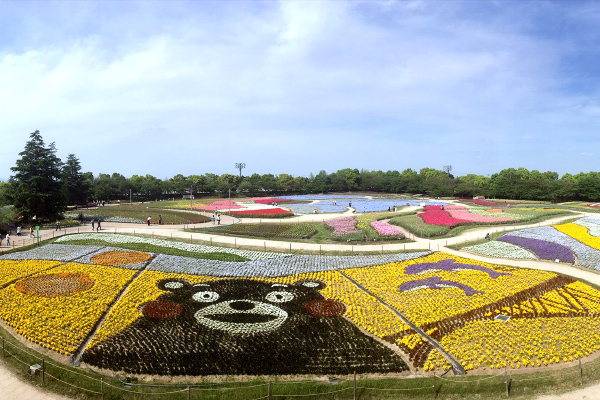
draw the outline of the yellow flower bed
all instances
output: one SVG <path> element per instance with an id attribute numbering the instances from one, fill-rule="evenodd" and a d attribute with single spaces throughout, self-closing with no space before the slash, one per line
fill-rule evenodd
<path id="1" fill-rule="evenodd" d="M 507 367 L 513 368 L 546 366 L 550 364 L 572 361 L 600 350 L 600 317 L 558 317 L 556 318 L 512 319 L 505 323 L 498 321 L 474 321 L 442 339 L 440 343 L 446 350 L 458 359 L 466 370 L 481 368 L 497 369 Z M 425 366 L 425 370 L 432 370 L 438 368 L 448 369 L 451 367 L 438 351 L 434 350 L 430 354 Z"/>
<path id="2" fill-rule="evenodd" d="M 399 333 L 409 329 L 409 327 L 398 317 L 373 297 L 368 295 L 357 287 L 337 271 L 326 271 L 322 272 L 315 272 L 270 279 L 268 281 L 288 284 L 292 284 L 300 280 L 307 279 L 321 281 L 328 285 L 320 291 L 326 298 L 341 301 L 348 307 L 344 316 L 352 321 L 361 328 L 381 338 Z"/>
<path id="3" fill-rule="evenodd" d="M 588 229 L 585 227 L 577 224 L 571 223 L 566 223 L 568 224 L 555 225 L 554 228 L 563 233 L 577 240 L 586 245 L 598 250 L 600 250 L 600 237 L 593 236 L 588 233 Z"/>
<path id="4" fill-rule="evenodd" d="M 173 273 L 168 273 L 157 271 L 143 271 L 128 288 L 117 304 L 112 308 L 105 321 L 93 339 L 86 348 L 90 348 L 109 337 L 113 336 L 117 334 L 128 326 L 134 323 L 141 315 L 139 308 L 145 303 L 156 300 L 158 297 L 167 292 L 160 290 L 157 286 L 157 282 L 163 279 L 184 279 L 192 284 L 204 282 L 210 280 L 215 280 L 215 278 L 202 276 Z"/>
<path id="5" fill-rule="evenodd" d="M 345 272 L 391 305 L 417 325 L 421 326 L 448 318 L 498 301 L 506 297 L 548 280 L 557 275 L 550 272 L 513 268 L 481 262 L 444 253 L 438 252 L 422 258 L 397 263 L 393 263 L 365 268 L 347 269 Z M 493 270 L 513 274 L 500 276 L 494 279 L 484 272 L 473 270 L 463 270 L 449 271 L 437 270 L 417 275 L 404 275 L 405 268 L 415 263 L 436 263 L 446 259 L 453 259 L 458 263 L 482 266 Z M 439 290 L 427 288 L 408 292 L 398 292 L 399 285 L 411 281 L 424 279 L 437 275 L 443 279 L 467 285 L 485 293 L 466 296 L 461 288 L 446 288 Z"/>
<path id="6" fill-rule="evenodd" d="M 27 276 L 53 267 L 62 263 L 60 261 L 38 260 L 0 260 L 0 287 L 20 277 Z"/>
<path id="7" fill-rule="evenodd" d="M 87 275 L 95 282 L 91 288 L 71 295 L 50 297 L 28 294 L 18 290 L 15 285 L 11 285 L 0 291 L 0 317 L 20 334 L 34 342 L 62 354 L 70 354 L 74 352 L 90 332 L 92 328 L 120 292 L 125 284 L 133 277 L 136 271 L 92 265 L 68 263 L 51 270 L 48 274 L 65 277 L 70 275 L 83 274 Z M 41 273 L 23 280 L 38 278 L 46 273 Z M 23 261 L 24 266 L 32 261 Z"/>

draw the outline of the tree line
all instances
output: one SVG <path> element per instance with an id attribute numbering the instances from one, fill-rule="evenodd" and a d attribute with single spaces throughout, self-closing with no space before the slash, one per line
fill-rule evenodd
<path id="1" fill-rule="evenodd" d="M 149 174 L 126 177 L 119 173 L 101 173 L 95 176 L 90 172 L 82 172 L 79 161 L 74 154 L 69 154 L 64 162 L 57 157 L 54 143 L 46 146 L 38 130 L 30 134 L 30 138 L 12 170 L 13 174 L 8 182 L 0 183 L 0 205 L 13 204 L 27 221 L 35 217 L 54 218 L 70 205 L 83 205 L 92 200 L 149 201 L 191 196 L 198 197 L 207 196 L 238 197 L 340 192 L 368 192 L 422 194 L 434 197 L 464 197 L 485 196 L 489 198 L 521 199 L 557 202 L 577 200 L 586 201 L 600 201 L 600 172 L 559 175 L 555 172 L 543 172 L 521 168 L 509 168 L 488 176 L 472 174 L 457 177 L 451 174 L 451 166 L 444 166 L 444 170 L 425 168 L 418 171 L 408 168 L 401 171 L 375 171 L 346 168 L 330 173 L 323 170 L 307 177 L 284 174 L 256 174 L 241 176 L 226 173 L 219 175 L 209 173 L 185 176 L 181 174 L 162 180 Z"/>

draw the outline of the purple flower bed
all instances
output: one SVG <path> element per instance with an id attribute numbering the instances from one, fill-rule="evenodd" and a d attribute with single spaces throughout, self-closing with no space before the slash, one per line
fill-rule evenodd
<path id="1" fill-rule="evenodd" d="M 559 244 L 537 239 L 509 235 L 505 235 L 496 240 L 498 240 L 514 244 L 528 249 L 535 253 L 540 259 L 554 260 L 558 259 L 563 262 L 574 263 L 574 257 L 571 251 L 566 247 Z"/>
<path id="2" fill-rule="evenodd" d="M 325 221 L 326 225 L 334 229 L 331 236 L 343 236 L 347 235 L 351 233 L 363 233 L 355 228 L 357 221 L 352 217 L 344 217 L 342 218 L 338 218 Z"/>

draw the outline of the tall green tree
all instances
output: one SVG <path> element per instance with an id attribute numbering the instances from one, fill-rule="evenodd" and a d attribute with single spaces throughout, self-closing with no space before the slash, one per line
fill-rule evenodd
<path id="1" fill-rule="evenodd" d="M 86 204 L 91 192 L 91 188 L 88 181 L 86 180 L 81 171 L 81 166 L 79 161 L 74 154 L 69 154 L 65 163 L 62 168 L 62 176 L 61 178 L 66 199 L 68 205 L 81 205 Z"/>
<path id="2" fill-rule="evenodd" d="M 16 207 L 26 220 L 30 220 L 34 217 L 41 219 L 53 219 L 66 208 L 66 198 L 63 191 L 61 181 L 62 168 L 61 161 L 56 155 L 56 149 L 54 143 L 46 146 L 39 131 L 37 130 L 30 134 L 30 139 L 26 144 L 24 150 L 19 154 L 21 158 L 16 161 L 16 166 L 10 169 L 15 173 L 9 180 L 10 185 L 8 196 L 12 203 Z"/>

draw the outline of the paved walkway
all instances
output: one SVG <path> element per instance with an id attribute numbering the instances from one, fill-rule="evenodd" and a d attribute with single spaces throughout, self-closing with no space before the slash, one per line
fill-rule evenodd
<path id="1" fill-rule="evenodd" d="M 369 245 L 365 244 L 351 246 L 340 244 L 321 244 L 294 242 L 282 242 L 259 239 L 226 237 L 209 234 L 183 232 L 184 228 L 212 226 L 212 222 L 192 225 L 148 225 L 140 224 L 103 223 L 101 233 L 117 233 L 140 234 L 161 237 L 197 240 L 230 246 L 264 248 L 275 251 L 306 251 L 313 252 L 350 251 L 355 253 L 384 251 L 389 252 L 413 249 L 430 249 L 436 251 L 442 251 L 486 262 L 559 272 L 600 286 L 600 274 L 586 269 L 577 268 L 567 264 L 544 261 L 513 260 L 485 257 L 450 249 L 446 246 L 481 239 L 488 233 L 551 225 L 574 217 L 571 215 L 554 218 L 540 223 L 511 226 L 483 227 L 465 231 L 459 237 L 444 239 L 429 239 L 410 236 L 413 242 L 404 244 Z M 51 394 L 20 379 L 12 372 L 6 369 L 0 359 L 0 399 L 37 400 L 70 400 L 62 396 Z M 549 395 L 536 398 L 540 400 L 588 400 L 600 398 L 600 383 L 592 386 L 561 395 Z M 266 223 L 301 222 L 317 222 L 350 214 L 352 210 L 339 214 L 304 215 L 297 218 L 281 220 L 262 220 Z M 42 240 L 66 234 L 92 232 L 91 224 L 77 228 L 64 228 L 60 231 L 50 230 L 40 231 Z M 19 237 L 15 236 L 11 247 L 3 246 L 0 251 L 35 243 L 35 239 L 24 236 Z M 234 223 L 233 217 L 222 216 L 222 225 Z M 257 223 L 257 219 L 243 219 L 241 223 Z M 235 222 L 240 222 L 236 217 Z"/>

